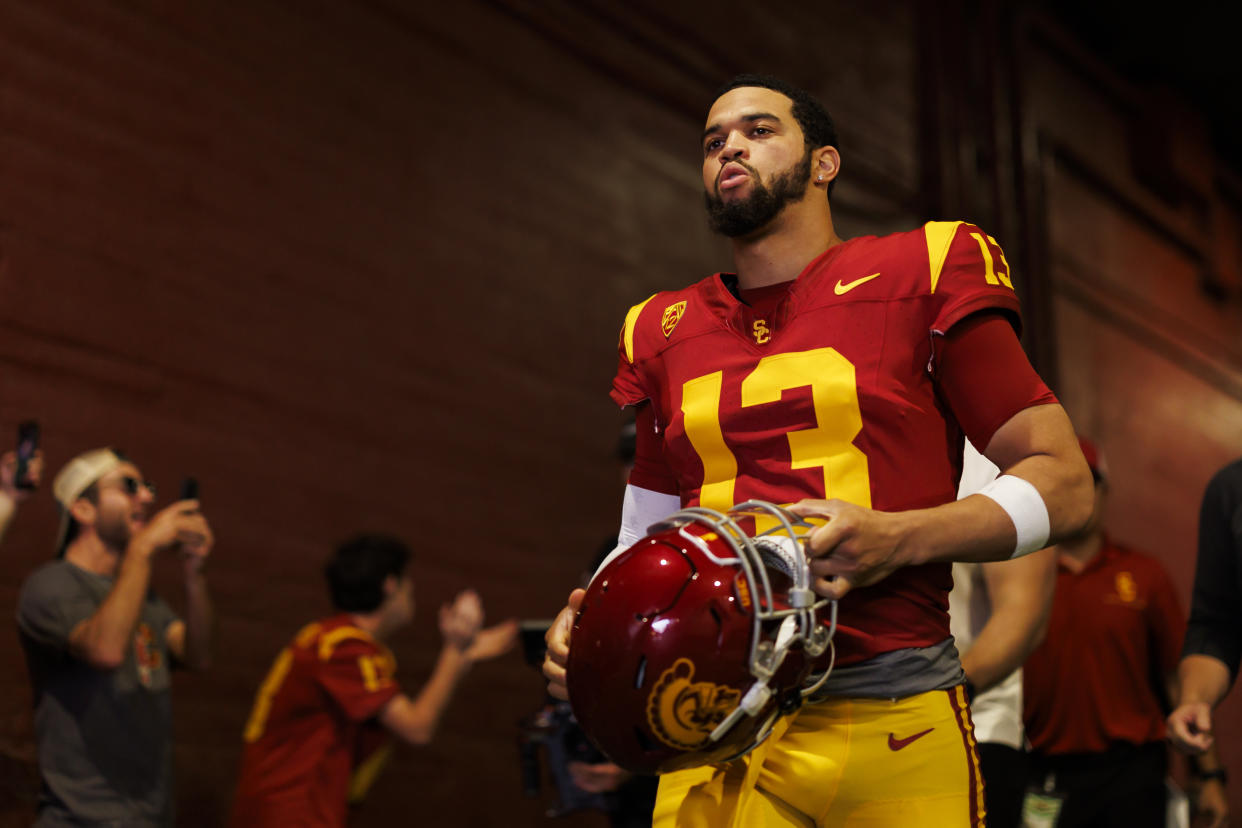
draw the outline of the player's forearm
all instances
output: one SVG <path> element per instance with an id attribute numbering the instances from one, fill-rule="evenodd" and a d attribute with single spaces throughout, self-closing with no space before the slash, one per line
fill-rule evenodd
<path id="1" fill-rule="evenodd" d="M 1227 693 L 1231 684 L 1229 668 L 1223 662 L 1211 656 L 1199 655 L 1188 655 L 1181 660 L 1178 670 L 1178 691 L 1176 703 L 1181 705 L 1203 703 L 1213 708 Z"/>
<path id="2" fill-rule="evenodd" d="M 214 612 L 206 580 L 201 571 L 186 576 L 185 643 L 184 663 L 192 669 L 199 670 L 208 668 L 211 663 L 211 646 L 214 630 Z"/>
<path id="3" fill-rule="evenodd" d="M 1090 518 L 1094 501 L 1094 487 L 1089 471 L 1083 466 L 1081 475 L 1067 460 L 1048 457 L 1030 457 L 1005 470 L 1005 474 L 1024 480 L 1036 488 L 1047 512 L 1048 536 L 1041 549 L 1078 534 L 1085 526 Z"/>
<path id="4" fill-rule="evenodd" d="M 1053 544 L 1082 530 L 1090 518 L 1094 507 L 1094 483 L 1068 416 L 1059 404 L 1034 405 L 1017 413 L 995 432 L 983 453 L 999 467 L 1002 474 L 1017 477 L 1031 484 L 1038 492 L 1047 513 L 1049 536 L 1045 546 Z"/>
<path id="5" fill-rule="evenodd" d="M 1027 482 L 1039 493 L 1036 509 L 1045 511 L 1049 534 L 1045 546 L 1080 531 L 1090 517 L 1094 502 L 1093 482 L 1067 418 L 1059 405 L 1040 405 L 1021 411 L 997 431 L 988 447 L 987 455 L 1004 473 Z M 939 561 L 989 562 L 1012 558 L 1018 541 L 1016 518 L 992 497 L 977 494 L 933 508 L 901 513 L 903 557 L 912 564 Z"/>
<path id="6" fill-rule="evenodd" d="M 151 566 L 149 555 L 144 550 L 130 549 L 122 560 L 111 590 L 94 614 L 74 628 L 70 638 L 71 650 L 80 658 L 101 669 L 114 669 L 122 664 L 133 639 L 133 635 L 149 585 Z"/>
<path id="7" fill-rule="evenodd" d="M 1003 509 L 987 497 L 974 495 L 961 500 L 928 509 L 913 510 L 890 514 L 897 526 L 899 556 L 905 565 L 939 562 L 986 562 L 1008 559 L 1013 553 L 1016 541 L 1016 532 L 1013 523 Z"/>

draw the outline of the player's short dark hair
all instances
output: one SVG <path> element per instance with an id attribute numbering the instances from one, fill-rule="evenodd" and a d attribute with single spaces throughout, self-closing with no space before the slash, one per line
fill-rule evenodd
<path id="1" fill-rule="evenodd" d="M 757 87 L 770 89 L 788 97 L 792 103 L 792 113 L 804 136 L 805 147 L 809 151 L 828 145 L 840 150 L 838 135 L 832 118 L 822 103 L 806 90 L 774 76 L 756 73 L 747 73 L 737 75 L 717 90 L 713 100 L 717 100 L 728 91 L 741 87 Z M 828 185 L 828 195 L 836 183 L 834 178 Z"/>
<path id="2" fill-rule="evenodd" d="M 389 576 L 401 577 L 409 563 L 411 552 L 405 543 L 394 536 L 375 533 L 360 533 L 340 544 L 324 568 L 333 606 L 338 610 L 346 612 L 370 612 L 379 608 L 385 597 L 383 586 Z"/>

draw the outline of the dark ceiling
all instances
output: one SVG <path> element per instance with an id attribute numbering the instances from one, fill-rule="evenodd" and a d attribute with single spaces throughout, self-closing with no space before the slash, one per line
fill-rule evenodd
<path id="1" fill-rule="evenodd" d="M 1148 7 L 1108 0 L 1042 0 L 1037 3 L 1078 34 L 1093 52 L 1141 87 L 1168 86 L 1206 116 L 1218 155 L 1235 173 L 1242 174 L 1242 55 L 1238 35 L 1242 12 L 1236 4 L 1204 2 L 1200 0 Z"/>

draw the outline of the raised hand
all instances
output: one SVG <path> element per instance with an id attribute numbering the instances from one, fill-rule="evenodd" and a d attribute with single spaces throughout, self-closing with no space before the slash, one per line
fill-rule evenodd
<path id="1" fill-rule="evenodd" d="M 440 609 L 439 622 L 441 633 L 447 643 L 465 653 L 472 645 L 482 626 L 484 613 L 481 601 L 477 593 L 472 590 L 464 590 L 458 594 L 452 604 L 442 605 Z"/>
<path id="2" fill-rule="evenodd" d="M 0 456 L 0 491 L 9 496 L 15 502 L 20 502 L 28 497 L 32 489 L 18 488 L 16 484 L 17 462 L 17 456 L 16 451 L 10 450 Z M 26 476 L 36 489 L 39 484 L 43 467 L 43 456 L 41 451 L 36 451 L 28 463 Z"/>
<path id="3" fill-rule="evenodd" d="M 172 504 L 157 512 L 131 539 L 130 546 L 146 554 L 153 554 L 160 551 L 175 549 L 185 556 L 188 570 L 196 571 L 202 568 L 214 544 L 214 536 L 197 500 L 183 500 Z"/>

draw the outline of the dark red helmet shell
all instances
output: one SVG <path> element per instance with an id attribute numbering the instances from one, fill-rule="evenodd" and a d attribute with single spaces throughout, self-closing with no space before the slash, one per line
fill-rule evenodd
<path id="1" fill-rule="evenodd" d="M 574 714 L 592 741 L 617 764 L 635 773 L 658 773 L 724 761 L 746 752 L 765 736 L 773 719 L 784 709 L 796 707 L 812 665 L 799 645 L 790 649 L 769 684 L 773 692 L 755 715 L 742 716 L 716 741 L 710 737 L 755 684 L 754 657 L 757 638 L 774 641 L 781 619 L 768 617 L 762 586 L 753 584 L 738 561 L 738 548 L 707 523 L 692 522 L 654 532 L 612 560 L 592 581 L 573 624 L 567 674 L 568 690 Z M 786 609 L 779 597 L 790 581 L 782 572 L 767 570 L 776 609 Z"/>

